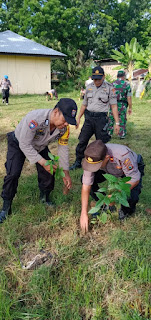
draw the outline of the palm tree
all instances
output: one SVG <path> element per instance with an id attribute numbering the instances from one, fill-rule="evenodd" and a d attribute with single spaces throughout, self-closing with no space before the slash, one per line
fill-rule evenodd
<path id="1" fill-rule="evenodd" d="M 114 54 L 115 55 L 111 55 L 112 58 L 120 62 L 121 62 L 122 66 L 126 69 L 127 69 L 129 74 L 129 78 L 130 82 L 132 81 L 134 66 L 135 66 L 135 62 L 138 58 L 138 54 L 140 50 L 140 46 L 136 38 L 132 38 L 129 44 L 126 41 L 125 46 L 123 45 L 120 46 L 120 51 L 116 50 L 113 50 Z"/>

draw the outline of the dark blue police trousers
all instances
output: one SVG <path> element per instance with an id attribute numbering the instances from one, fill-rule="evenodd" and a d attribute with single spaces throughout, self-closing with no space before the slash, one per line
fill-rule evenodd
<path id="1" fill-rule="evenodd" d="M 6 174 L 1 195 L 4 200 L 13 200 L 14 197 L 17 191 L 19 177 L 20 177 L 21 173 L 24 163 L 25 159 L 25 155 L 24 154 L 19 147 L 19 145 L 18 141 L 15 136 L 14 132 L 10 132 L 7 134 L 8 144 L 7 159 L 5 164 L 6 170 Z M 54 176 L 52 175 L 43 168 L 40 164 L 36 163 L 36 165 L 38 176 L 38 185 L 40 190 L 48 194 L 54 189 Z M 49 160 L 48 152 L 50 152 L 47 146 L 45 149 L 38 153 L 47 160 Z"/>
<path id="2" fill-rule="evenodd" d="M 76 148 L 76 160 L 80 162 L 81 162 L 84 157 L 84 152 L 87 146 L 90 139 L 93 135 L 94 133 L 96 140 L 101 140 L 105 143 L 107 143 L 111 138 L 108 134 L 107 128 L 108 126 L 108 117 L 106 112 L 90 112 L 87 110 L 86 109 L 84 114 L 85 116 L 85 121 L 81 130 L 80 134 L 78 138 L 79 139 L 79 143 Z"/>

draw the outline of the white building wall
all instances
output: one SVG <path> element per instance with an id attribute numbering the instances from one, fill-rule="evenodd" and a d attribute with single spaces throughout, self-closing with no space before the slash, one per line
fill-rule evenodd
<path id="1" fill-rule="evenodd" d="M 116 79 L 118 70 L 114 70 L 115 68 L 120 66 L 121 64 L 117 62 L 103 62 L 102 61 L 101 66 L 104 70 L 105 74 L 109 74 L 113 79 Z M 122 67 L 121 68 L 122 70 Z"/>
<path id="2" fill-rule="evenodd" d="M 14 90 L 14 94 L 43 94 L 51 88 L 51 74 L 50 57 L 36 57 L 9 55 L 0 55 L 0 80 L 7 74 L 11 82 Z"/>

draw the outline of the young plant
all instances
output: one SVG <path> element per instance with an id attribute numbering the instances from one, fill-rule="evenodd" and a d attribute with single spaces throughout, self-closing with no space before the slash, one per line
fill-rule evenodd
<path id="1" fill-rule="evenodd" d="M 60 168 L 59 165 L 59 156 L 52 155 L 49 151 L 48 155 L 50 159 L 51 160 L 47 160 L 45 164 L 45 166 L 49 165 L 50 167 L 50 172 L 53 176 L 54 168 L 53 170 L 53 165 L 56 165 L 57 167 L 55 173 L 55 178 L 58 179 L 65 177 L 65 175 L 63 171 L 63 168 Z"/>
<path id="2" fill-rule="evenodd" d="M 117 211 L 120 208 L 121 204 L 127 207 L 129 207 L 129 203 L 128 203 L 127 199 L 130 195 L 130 189 L 131 185 L 126 183 L 132 179 L 130 177 L 118 178 L 110 174 L 105 174 L 102 176 L 104 176 L 108 183 L 107 187 L 104 187 L 100 188 L 96 194 L 99 200 L 97 201 L 95 205 L 89 212 L 89 213 L 94 215 L 96 213 L 100 210 L 101 210 L 101 216 L 96 216 L 98 220 L 104 224 L 105 224 L 107 220 L 107 216 L 108 212 L 111 216 L 110 205 L 111 207 L 114 202 L 114 205 Z M 92 221 L 93 225 L 95 222 L 93 219 Z"/>

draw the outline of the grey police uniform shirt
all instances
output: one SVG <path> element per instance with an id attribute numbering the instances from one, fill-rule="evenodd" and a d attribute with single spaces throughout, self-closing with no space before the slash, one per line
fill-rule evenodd
<path id="1" fill-rule="evenodd" d="M 100 166 L 100 170 L 102 170 L 106 173 L 112 174 L 113 175 L 117 177 L 120 177 L 124 175 L 131 178 L 130 182 L 134 183 L 140 180 L 140 173 L 138 169 L 137 158 L 137 154 L 130 149 L 126 146 L 117 144 L 112 144 L 108 143 L 106 144 L 107 150 L 107 155 L 111 156 L 110 157 L 109 160 L 104 168 L 101 168 L 101 163 Z M 95 173 L 84 170 L 82 181 L 83 185 L 93 185 Z"/>
<path id="2" fill-rule="evenodd" d="M 117 99 L 114 87 L 113 86 L 113 85 L 105 81 L 104 80 L 102 84 L 100 87 L 96 87 L 94 83 L 91 84 L 87 86 L 86 91 L 83 102 L 83 105 L 86 106 L 86 109 L 91 112 L 108 112 L 109 110 L 110 105 L 118 104 L 117 103 Z"/>
<path id="3" fill-rule="evenodd" d="M 52 110 L 48 109 L 37 109 L 39 110 L 34 110 L 28 113 L 20 122 L 17 126 L 15 130 L 15 136 L 19 142 L 19 146 L 22 151 L 31 164 L 35 163 L 42 159 L 42 156 L 38 153 L 43 150 L 48 144 L 57 140 L 66 132 L 67 128 L 59 129 L 55 129 L 51 134 L 50 129 L 50 119 Z M 69 154 L 68 145 L 64 145 L 58 144 L 59 166 L 65 170 L 69 170 Z"/>

